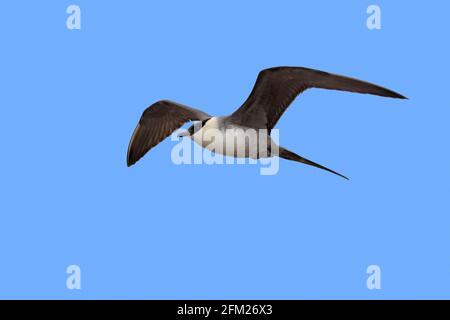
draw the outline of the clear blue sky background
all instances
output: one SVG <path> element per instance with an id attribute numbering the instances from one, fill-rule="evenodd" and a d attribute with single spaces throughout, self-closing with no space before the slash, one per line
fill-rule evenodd
<path id="1" fill-rule="evenodd" d="M 0 168 L 0 298 L 384 298 L 450 298 L 450 163 L 449 48 L 448 1 L 288 1 L 76 1 L 7 1 L 1 5 L 0 136 L 1 153 Z M 157 99 L 169 98 L 219 115 L 231 112 L 248 96 L 260 69 L 281 65 L 306 66 L 365 79 L 401 92 L 411 99 L 405 101 L 355 94 L 313 90 L 298 98 L 278 124 L 282 145 L 351 177 L 349 182 L 323 171 L 282 160 L 278 176 L 260 176 L 258 166 L 173 165 L 169 156 L 174 143 L 167 139 L 134 167 L 126 168 L 125 159 L 129 138 L 143 110 Z M 372 32 L 366 28 L 366 8 L 375 2 L 382 8 L 382 30 Z M 66 266 L 78 264 L 82 271 L 82 290 L 66 290 Z M 382 289 L 371 291 L 366 288 L 366 268 L 373 263 L 382 269 Z M 66 29 L 66 7 L 73 3 L 81 6 L 81 31 Z"/>

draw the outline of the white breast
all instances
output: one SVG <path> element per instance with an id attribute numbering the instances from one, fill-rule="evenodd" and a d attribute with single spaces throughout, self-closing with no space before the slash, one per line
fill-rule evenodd
<path id="1" fill-rule="evenodd" d="M 219 119 L 216 117 L 212 117 L 212 118 L 208 120 L 202 128 L 196 132 L 195 131 L 194 135 L 190 137 L 198 144 L 203 147 L 207 148 L 209 144 L 207 143 L 210 141 L 205 141 L 204 137 L 206 138 L 214 133 L 219 134 L 223 133 L 220 129 L 219 123 Z"/>
<path id="2" fill-rule="evenodd" d="M 232 126 L 224 127 L 221 123 L 219 118 L 214 117 L 207 121 L 205 125 L 191 137 L 197 144 L 205 148 L 218 154 L 221 154 L 232 157 L 244 157 L 259 158 L 258 153 L 258 143 L 259 139 L 257 131 L 246 130 L 240 127 Z M 266 150 L 266 144 L 263 149 Z"/>

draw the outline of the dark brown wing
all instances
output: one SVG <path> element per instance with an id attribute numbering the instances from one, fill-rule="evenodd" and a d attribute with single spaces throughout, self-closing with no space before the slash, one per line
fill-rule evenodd
<path id="1" fill-rule="evenodd" d="M 130 166 L 134 164 L 152 148 L 188 121 L 205 120 L 211 117 L 211 116 L 199 110 L 173 102 L 167 100 L 163 100 L 155 103 L 146 109 L 143 113 L 134 131 L 129 144 L 127 156 L 127 165 Z"/>
<path id="2" fill-rule="evenodd" d="M 270 130 L 274 127 L 284 112 L 298 95 L 309 88 L 317 88 L 338 90 L 376 95 L 395 98 L 406 99 L 406 97 L 388 89 L 363 81 L 343 76 L 328 73 L 322 71 L 299 67 L 276 67 L 274 68 L 266 69 L 260 72 L 250 95 L 241 107 L 233 113 L 233 117 L 244 125 L 257 128 L 266 128 Z"/>

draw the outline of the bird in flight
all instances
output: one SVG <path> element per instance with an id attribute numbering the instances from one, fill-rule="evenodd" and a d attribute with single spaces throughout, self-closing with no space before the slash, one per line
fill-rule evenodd
<path id="1" fill-rule="evenodd" d="M 214 117 L 200 110 L 167 100 L 162 100 L 153 104 L 144 111 L 133 133 L 129 144 L 127 156 L 127 165 L 132 166 L 152 148 L 186 123 L 190 121 L 196 122 L 185 132 L 180 135 L 188 137 L 203 147 L 220 154 L 235 157 L 239 156 L 256 158 L 278 156 L 285 159 L 295 161 L 325 170 L 347 179 L 348 178 L 332 170 L 298 155 L 280 146 L 277 146 L 278 152 L 272 152 L 274 143 L 270 136 L 270 132 L 275 126 L 282 115 L 298 95 L 308 89 L 315 88 L 336 90 L 401 99 L 408 99 L 402 95 L 386 88 L 371 83 L 348 77 L 317 70 L 301 67 L 274 67 L 261 71 L 249 96 L 241 106 L 229 116 Z M 251 150 L 246 150 L 242 153 L 237 149 L 244 147 L 238 144 L 230 149 L 218 145 L 220 140 L 224 142 L 236 139 L 242 141 L 242 134 L 247 130 L 254 130 L 262 133 L 266 139 L 264 154 L 259 153 L 255 157 Z M 202 138 L 210 130 L 214 130 L 223 135 L 215 144 Z M 250 149 L 261 148 L 262 144 L 250 144 L 246 143 L 244 148 Z"/>

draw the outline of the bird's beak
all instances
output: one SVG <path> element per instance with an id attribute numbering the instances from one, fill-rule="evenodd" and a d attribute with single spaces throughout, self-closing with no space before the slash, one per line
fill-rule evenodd
<path id="1" fill-rule="evenodd" d="M 189 137 L 190 135 L 189 131 L 185 131 L 179 134 L 178 135 L 179 138 L 185 137 L 185 136 Z"/>

